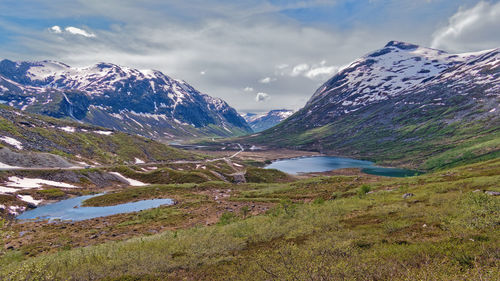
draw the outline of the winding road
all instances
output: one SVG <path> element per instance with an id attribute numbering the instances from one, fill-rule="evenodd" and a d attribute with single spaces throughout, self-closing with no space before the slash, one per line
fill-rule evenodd
<path id="1" fill-rule="evenodd" d="M 245 151 L 243 146 L 238 143 L 236 145 L 241 149 L 229 157 L 224 157 L 212 159 L 200 160 L 191 161 L 187 160 L 167 161 L 132 164 L 124 165 L 127 166 L 149 166 L 153 165 L 176 164 L 198 164 L 214 162 L 221 161 L 227 161 L 235 157 L 241 153 Z M 0 171 L 19 170 L 53 170 L 80 170 L 86 168 L 83 166 L 72 166 L 70 167 L 6 167 L 0 168 Z M 119 166 L 124 166 L 122 165 L 91 165 L 90 168 L 111 168 Z"/>

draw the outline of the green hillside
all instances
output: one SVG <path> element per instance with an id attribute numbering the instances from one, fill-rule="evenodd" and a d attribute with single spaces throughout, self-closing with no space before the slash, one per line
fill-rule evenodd
<path id="1" fill-rule="evenodd" d="M 135 162 L 136 158 L 146 162 L 152 162 L 185 159 L 200 159 L 201 156 L 186 152 L 146 138 L 81 123 L 70 120 L 57 119 L 23 112 L 1 105 L 0 110 L 0 137 L 12 138 L 21 144 L 22 150 L 5 142 L 0 142 L 2 146 L 16 153 L 41 152 L 62 156 L 67 159 L 93 164 L 97 162 L 101 164 L 116 164 L 128 162 Z M 13 167 L 17 163 L 11 163 Z"/>

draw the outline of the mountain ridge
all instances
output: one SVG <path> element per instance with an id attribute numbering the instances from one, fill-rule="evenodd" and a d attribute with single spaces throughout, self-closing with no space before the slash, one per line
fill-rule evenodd
<path id="1" fill-rule="evenodd" d="M 88 67 L 74 68 L 64 63 L 52 61 L 28 62 L 15 62 L 3 59 L 0 63 L 0 98 L 3 102 L 20 109 L 60 118 L 67 117 L 92 124 L 159 139 L 189 138 L 215 135 L 220 136 L 231 136 L 251 132 L 250 128 L 237 112 L 224 101 L 199 92 L 184 81 L 172 78 L 156 70 L 140 70 L 109 63 L 99 63 Z"/>

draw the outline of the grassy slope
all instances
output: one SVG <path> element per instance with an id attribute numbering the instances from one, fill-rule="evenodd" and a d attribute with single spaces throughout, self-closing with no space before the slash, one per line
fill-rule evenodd
<path id="1" fill-rule="evenodd" d="M 68 278 L 75 280 L 162 280 L 168 277 L 173 279 L 208 280 L 388 280 L 493 280 L 500 275 L 500 228 L 500 198 L 473 191 L 477 189 L 500 191 L 500 158 L 484 162 L 411 178 L 395 179 L 380 178 L 373 180 L 353 176 L 319 177 L 291 183 L 251 184 L 237 186 L 233 200 L 270 200 L 281 202 L 266 214 L 245 219 L 231 214 L 223 215 L 218 225 L 166 232 L 123 242 L 111 242 L 100 245 L 61 252 L 29 259 L 23 262 L 12 262 L 0 268 L 0 275 L 3 280 L 62 280 Z M 413 197 L 402 199 L 404 193 L 414 193 Z"/>
<path id="2" fill-rule="evenodd" d="M 441 169 L 496 158 L 500 155 L 500 125 L 498 117 L 489 120 L 457 121 L 449 123 L 442 121 L 454 118 L 455 111 L 443 109 L 426 112 L 427 116 L 418 116 L 421 112 L 406 112 L 394 117 L 387 125 L 376 120 L 384 120 L 383 111 L 377 111 L 367 115 L 362 113 L 344 116 L 324 126 L 307 129 L 301 123 L 281 124 L 256 136 L 243 138 L 242 142 L 247 142 L 274 147 L 284 147 L 320 151 L 332 154 L 372 160 L 385 165 L 396 165 L 429 170 Z M 303 122 L 308 123 L 306 118 Z"/>
<path id="3" fill-rule="evenodd" d="M 0 129 L 0 136 L 10 136 L 23 143 L 26 150 L 52 153 L 72 159 L 82 161 L 75 155 L 104 164 L 111 164 L 129 162 L 134 162 L 136 157 L 145 161 L 160 161 L 186 159 L 200 159 L 200 156 L 171 147 L 149 139 L 120 132 L 115 132 L 111 135 L 105 135 L 93 133 L 94 130 L 109 130 L 89 125 L 82 124 L 68 120 L 64 120 L 38 115 L 22 113 L 6 106 L 1 106 Z M 63 131 L 54 127 L 72 127 L 86 130 L 88 132 L 78 131 L 72 133 Z"/>

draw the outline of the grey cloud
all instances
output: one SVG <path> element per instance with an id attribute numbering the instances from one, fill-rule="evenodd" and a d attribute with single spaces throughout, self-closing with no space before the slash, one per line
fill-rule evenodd
<path id="1" fill-rule="evenodd" d="M 22 0 L 33 5 L 32 10 L 15 9 L 18 0 L 2 0 L 0 4 L 0 28 L 2 24 L 1 15 L 9 10 L 9 15 L 22 18 L 37 17 L 53 19 L 53 23 L 41 30 L 35 30 L 22 26 L 8 26 L 16 29 L 15 45 L 5 46 L 0 50 L 0 56 L 12 59 L 50 59 L 59 60 L 75 66 L 83 66 L 103 61 L 144 69 L 149 68 L 158 69 L 175 78 L 183 79 L 205 93 L 222 98 L 240 111 L 264 111 L 277 108 L 301 108 L 320 84 L 338 71 L 338 66 L 347 64 L 366 53 L 382 47 L 387 41 L 395 39 L 409 41 L 425 45 L 430 43 L 430 35 L 436 28 L 431 24 L 422 26 L 420 32 L 410 32 L 401 26 L 409 26 L 388 21 L 386 26 L 356 26 L 345 30 L 310 24 L 300 23 L 283 15 L 280 11 L 302 7 L 333 5 L 336 1 L 281 1 L 282 4 L 272 4 L 265 0 L 249 1 L 193 1 L 127 0 L 43 1 L 44 8 L 35 9 L 42 1 L 34 0 Z M 89 16 L 107 19 L 111 24 L 85 29 L 96 37 L 65 36 L 47 31 L 51 25 L 60 24 L 62 17 L 75 18 Z M 263 93 L 273 98 L 261 103 L 255 94 L 240 94 L 245 87 L 252 88 L 251 92 Z M 279 78 L 271 83 L 258 83 L 264 77 Z M 308 68 L 297 69 L 297 75 L 291 75 L 295 67 L 304 63 Z M 328 64 L 317 63 L 327 59 Z M 200 70 L 207 74 L 202 76 Z"/>
<path id="2" fill-rule="evenodd" d="M 437 48 L 460 52 L 465 52 L 475 50 L 482 50 L 488 48 L 496 48 L 500 46 L 500 2 L 495 4 L 488 2 L 481 1 L 472 8 L 466 9 L 462 8 L 450 18 L 447 25 L 435 32 L 433 36 L 432 47 Z"/>
<path id="3" fill-rule="evenodd" d="M 319 29 L 303 28 L 299 26 L 290 26 L 269 19 L 265 22 L 253 23 L 212 20 L 206 20 L 204 26 L 197 28 L 181 26 L 167 22 L 157 27 L 134 25 L 115 26 L 108 30 L 92 30 L 97 36 L 90 42 L 73 38 L 60 38 L 51 34 L 42 34 L 35 36 L 28 34 L 19 39 L 25 47 L 36 46 L 37 59 L 51 59 L 60 60 L 73 65 L 82 66 L 101 61 L 107 61 L 132 67 L 160 69 L 167 74 L 185 80 L 207 94 L 221 97 L 237 108 L 251 110 L 257 109 L 266 110 L 283 106 L 297 108 L 304 104 L 304 97 L 308 98 L 315 89 L 318 84 L 302 77 L 286 77 L 281 81 L 264 84 L 251 82 L 260 80 L 265 75 L 273 75 L 275 67 L 287 58 L 292 66 L 302 61 L 318 61 L 328 55 L 329 51 L 311 48 L 307 42 L 321 41 L 326 45 L 334 46 L 342 43 L 327 32 Z M 263 105 L 249 96 L 238 96 L 233 94 L 246 86 L 272 94 L 274 98 Z M 263 82 L 271 82 L 274 78 L 268 76 Z M 200 69 L 211 74 L 200 76 Z M 296 42 L 298 37 L 302 37 L 303 45 Z M 274 40 L 275 34 L 280 34 L 280 40 Z M 355 55 L 350 59 L 344 61 L 355 59 Z"/>
<path id="4" fill-rule="evenodd" d="M 256 94 L 255 100 L 258 102 L 262 102 L 267 100 L 271 98 L 270 97 L 267 93 L 260 92 Z"/>

